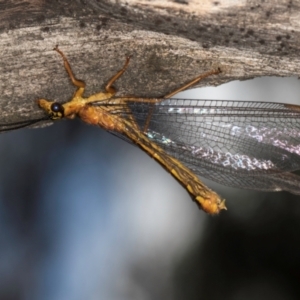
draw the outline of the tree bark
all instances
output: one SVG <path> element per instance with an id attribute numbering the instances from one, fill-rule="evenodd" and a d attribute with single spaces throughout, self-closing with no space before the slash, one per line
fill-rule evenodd
<path id="1" fill-rule="evenodd" d="M 68 101 L 74 90 L 63 67 L 61 57 L 51 49 L 57 44 L 68 58 L 77 78 L 85 81 L 87 85 L 86 95 L 99 92 L 112 75 L 124 65 L 126 55 L 132 56 L 129 68 L 115 84 L 119 95 L 130 95 L 150 97 L 161 96 L 179 87 L 201 73 L 217 67 L 221 67 L 222 73 L 200 82 L 197 86 L 216 85 L 233 80 L 243 80 L 260 76 L 298 76 L 300 68 L 299 52 L 300 46 L 300 1 L 284 0 L 280 1 L 268 0 L 215 1 L 209 0 L 97 0 L 58 1 L 44 0 L 12 0 L 0 2 L 0 43 L 1 59 L 0 65 L 1 83 L 0 110 L 0 125 L 43 117 L 44 113 L 38 107 L 35 100 L 41 98 L 54 99 L 60 102 Z"/>

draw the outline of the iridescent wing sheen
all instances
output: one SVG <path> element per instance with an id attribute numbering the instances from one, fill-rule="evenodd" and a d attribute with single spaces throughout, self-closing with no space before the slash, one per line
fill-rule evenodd
<path id="1" fill-rule="evenodd" d="M 140 129 L 145 132 L 148 138 L 162 148 L 170 155 L 178 159 L 197 174 L 204 177 L 229 186 L 259 190 L 272 191 L 285 190 L 295 194 L 300 194 L 300 177 L 290 172 L 300 169 L 300 112 L 280 103 L 214 100 L 167 99 L 157 104 L 127 102 L 132 114 Z M 118 110 L 115 114 L 122 114 L 123 117 L 128 119 L 128 110 Z M 150 121 L 146 129 L 147 117 Z"/>

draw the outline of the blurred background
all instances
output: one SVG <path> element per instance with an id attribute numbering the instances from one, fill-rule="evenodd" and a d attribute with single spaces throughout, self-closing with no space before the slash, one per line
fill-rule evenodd
<path id="1" fill-rule="evenodd" d="M 286 193 L 267 193 L 233 189 L 204 181 L 227 200 L 228 211 L 222 211 L 219 216 L 212 217 L 200 211 L 184 189 L 152 159 L 137 148 L 107 133 L 102 129 L 86 125 L 77 120 L 56 122 L 53 126 L 40 129 L 26 129 L 0 134 L 0 300 L 18 300 L 107 299 L 111 300 L 142 299 L 244 299 L 275 299 L 300 299 L 300 197 Z M 284 102 L 300 104 L 300 84 L 296 78 L 261 78 L 242 82 L 232 82 L 216 88 L 204 88 L 181 93 L 180 97 L 195 98 Z"/>

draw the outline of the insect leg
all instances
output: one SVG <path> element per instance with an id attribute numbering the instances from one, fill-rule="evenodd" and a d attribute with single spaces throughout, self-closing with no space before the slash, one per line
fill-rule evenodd
<path id="1" fill-rule="evenodd" d="M 221 69 L 219 67 L 218 69 L 212 70 L 202 74 L 192 80 L 183 86 L 164 96 L 160 98 L 144 98 L 140 97 L 124 96 L 119 98 L 123 100 L 123 101 L 130 102 L 140 102 L 152 104 L 159 103 L 165 100 L 166 99 L 170 98 L 174 95 L 189 88 L 203 79 L 212 75 L 216 75 L 220 73 L 221 73 Z"/>
<path id="2" fill-rule="evenodd" d="M 126 61 L 122 69 L 117 72 L 109 81 L 105 87 L 105 89 L 108 93 L 115 94 L 115 90 L 111 85 L 124 73 L 128 66 L 130 59 L 129 55 L 127 58 L 126 56 Z"/>
<path id="3" fill-rule="evenodd" d="M 74 75 L 70 65 L 66 57 L 62 51 L 58 48 L 58 45 L 56 45 L 56 46 L 53 50 L 59 53 L 63 59 L 64 62 L 64 66 L 72 82 L 78 89 L 75 94 L 74 96 L 82 96 L 85 86 L 85 82 L 81 80 L 76 79 Z"/>
<path id="4" fill-rule="evenodd" d="M 170 93 L 164 96 L 163 99 L 167 99 L 170 98 L 176 94 L 187 89 L 192 86 L 199 82 L 203 79 L 212 75 L 216 75 L 220 73 L 221 73 L 221 69 L 219 67 L 218 69 L 212 70 L 199 75 L 199 76 L 195 78 L 186 84 Z"/>
<path id="5" fill-rule="evenodd" d="M 162 101 L 165 99 L 171 98 L 174 95 L 182 91 L 183 91 L 197 83 L 203 79 L 212 75 L 220 74 L 221 70 L 219 67 L 218 69 L 212 70 L 202 74 L 197 77 L 188 83 L 183 86 L 164 96 L 161 100 Z M 146 132 L 149 126 L 153 112 L 153 106 L 150 110 L 145 123 L 144 128 L 144 132 Z"/>
<path id="6" fill-rule="evenodd" d="M 126 61 L 122 69 L 117 72 L 109 81 L 106 85 L 105 87 L 106 93 L 101 92 L 93 95 L 88 98 L 88 102 L 90 103 L 99 101 L 99 100 L 104 98 L 107 99 L 111 98 L 115 95 L 116 91 L 111 85 L 124 73 L 128 66 L 130 59 L 129 55 L 127 58 L 126 56 Z M 125 97 L 123 98 L 123 97 L 119 99 L 122 101 L 127 98 Z"/>
<path id="7" fill-rule="evenodd" d="M 183 91 L 197 83 L 203 79 L 212 75 L 216 75 L 220 73 L 221 73 L 221 69 L 219 67 L 218 69 L 212 70 L 199 75 L 199 76 L 195 78 L 183 86 L 177 89 L 161 98 L 142 98 L 128 97 L 124 97 L 124 100 L 127 101 L 139 102 L 150 103 L 155 104 L 163 101 L 166 99 L 170 98 L 174 95 L 182 91 Z M 149 113 L 144 126 L 143 132 L 146 132 L 149 126 L 153 112 L 154 107 L 152 107 L 149 111 Z"/>

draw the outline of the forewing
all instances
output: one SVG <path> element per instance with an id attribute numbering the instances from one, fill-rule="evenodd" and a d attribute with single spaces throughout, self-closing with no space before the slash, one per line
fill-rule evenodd
<path id="1" fill-rule="evenodd" d="M 300 185 L 298 176 L 286 173 L 300 169 L 300 113 L 296 110 L 279 103 L 250 102 L 246 101 L 230 101 L 169 99 L 155 105 L 147 103 L 129 103 L 133 116 L 141 130 L 145 131 L 148 138 L 160 146 L 169 154 L 183 162 L 197 174 L 224 184 L 237 187 L 264 190 L 287 190 L 300 191 Z"/>

